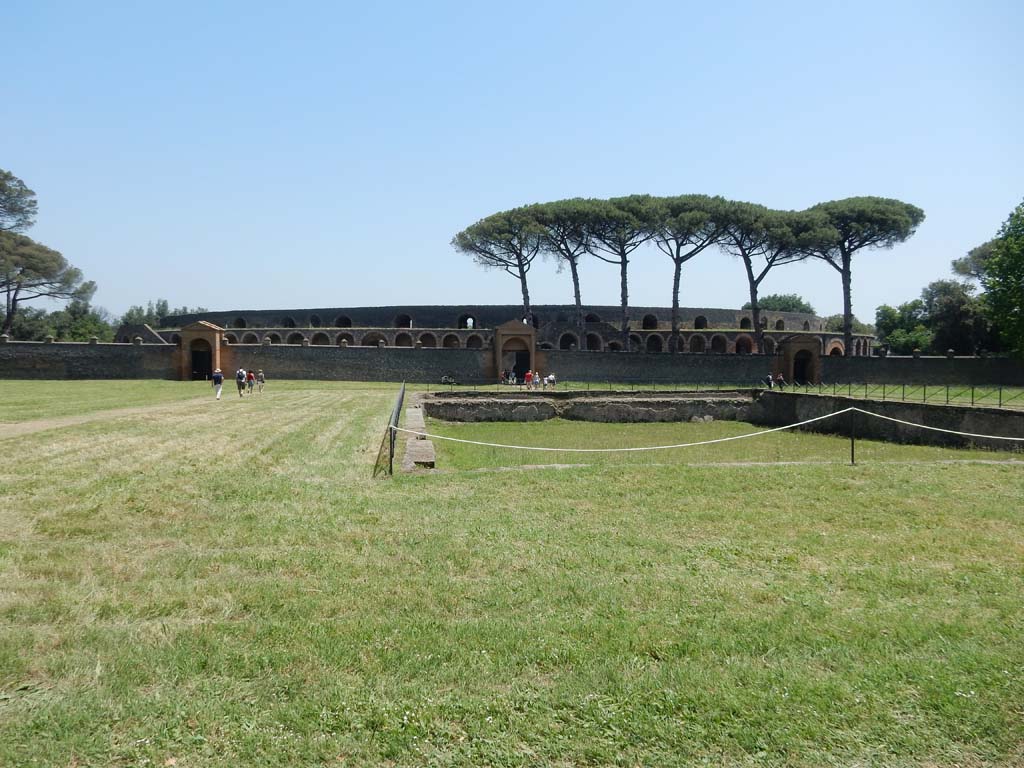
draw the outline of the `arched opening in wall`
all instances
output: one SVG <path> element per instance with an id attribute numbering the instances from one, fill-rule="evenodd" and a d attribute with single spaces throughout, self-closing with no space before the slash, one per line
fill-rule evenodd
<path id="1" fill-rule="evenodd" d="M 443 347 L 451 349 L 460 347 L 461 343 L 459 337 L 454 334 L 448 334 L 443 337 L 442 343 Z"/>
<path id="2" fill-rule="evenodd" d="M 610 341 L 607 346 L 608 351 L 614 352 L 618 352 L 622 351 L 622 344 L 618 341 Z"/>
<path id="3" fill-rule="evenodd" d="M 694 329 L 706 329 L 708 326 L 708 322 L 706 317 L 702 315 L 698 315 L 694 320 Z"/>
<path id="4" fill-rule="evenodd" d="M 783 319 L 778 319 L 775 324 L 774 328 L 781 331 L 785 329 L 785 323 Z"/>
<path id="5" fill-rule="evenodd" d="M 282 338 L 279 334 L 275 333 L 269 333 L 265 338 L 269 339 L 271 344 L 278 344 L 282 343 Z"/>
<path id="6" fill-rule="evenodd" d="M 747 317 L 743 317 L 740 322 L 740 329 L 752 329 L 752 323 L 751 318 Z"/>
<path id="7" fill-rule="evenodd" d="M 585 315 L 584 320 L 585 323 L 601 323 L 601 317 L 594 313 L 589 313 Z"/>
<path id="8" fill-rule="evenodd" d="M 828 353 L 829 356 L 843 356 L 843 349 L 841 345 L 837 343 L 836 345 L 832 346 Z"/>
<path id="9" fill-rule="evenodd" d="M 471 349 L 481 349 L 483 346 L 483 339 L 479 335 L 473 334 L 467 338 L 466 343 L 466 348 Z"/>
<path id="10" fill-rule="evenodd" d="M 689 345 L 689 351 L 692 353 L 702 353 L 706 352 L 706 340 L 704 336 L 698 335 L 690 336 Z"/>
<path id="11" fill-rule="evenodd" d="M 361 346 L 379 346 L 380 342 L 388 342 L 383 334 L 376 332 L 372 332 L 364 335 L 360 342 Z"/>
<path id="12" fill-rule="evenodd" d="M 662 352 L 664 345 L 662 337 L 656 334 L 650 334 L 646 340 L 646 352 Z"/>
<path id="13" fill-rule="evenodd" d="M 640 351 L 643 347 L 643 342 L 640 336 L 636 334 L 630 334 L 629 338 L 630 350 L 633 351 Z"/>
<path id="14" fill-rule="evenodd" d="M 767 316 L 762 316 L 760 319 L 760 325 L 762 328 L 766 328 L 768 324 L 768 320 Z"/>
<path id="15" fill-rule="evenodd" d="M 212 373 L 212 365 L 213 355 L 210 343 L 205 339 L 194 339 L 190 344 L 191 366 L 191 374 L 193 380 L 206 380 Z"/>
<path id="16" fill-rule="evenodd" d="M 539 344 L 539 348 L 545 350 L 554 350 L 554 345 L 549 342 L 544 342 Z"/>
<path id="17" fill-rule="evenodd" d="M 287 344 L 301 344 L 306 337 L 301 333 L 296 332 L 291 334 L 287 338 Z"/>
<path id="18" fill-rule="evenodd" d="M 765 337 L 764 342 L 764 354 L 769 355 L 775 354 L 775 350 L 776 346 L 774 340 L 769 337 Z"/>
<path id="19" fill-rule="evenodd" d="M 344 315 L 340 315 L 334 319 L 334 326 L 340 328 L 348 328 L 352 327 L 352 321 L 348 316 Z"/>
<path id="20" fill-rule="evenodd" d="M 242 338 L 242 343 L 249 344 L 254 344 L 259 342 L 259 337 L 254 333 L 250 332 L 245 334 Z"/>
<path id="21" fill-rule="evenodd" d="M 586 336 L 586 349 L 589 351 L 601 351 L 603 347 L 603 342 L 600 335 L 592 333 L 588 333 Z"/>
<path id="22" fill-rule="evenodd" d="M 803 330 L 805 331 L 809 331 L 811 330 L 811 326 L 809 321 L 804 321 L 803 326 Z"/>
<path id="23" fill-rule="evenodd" d="M 735 342 L 735 354 L 746 355 L 752 354 L 753 348 L 753 340 L 748 336 L 738 336 Z"/>
<path id="24" fill-rule="evenodd" d="M 336 344 L 341 345 L 343 341 L 349 346 L 354 346 L 355 342 L 352 334 L 346 333 L 340 333 L 336 338 Z"/>
<path id="25" fill-rule="evenodd" d="M 312 335 L 311 342 L 312 345 L 330 345 L 330 340 L 327 334 L 322 332 L 318 332 Z"/>
<path id="26" fill-rule="evenodd" d="M 642 330 L 653 330 L 658 328 L 658 320 L 656 316 L 652 314 L 645 314 L 642 319 Z"/>
<path id="27" fill-rule="evenodd" d="M 714 335 L 711 340 L 711 352 L 718 354 L 724 354 L 727 350 L 727 340 L 725 336 L 719 335 Z"/>
<path id="28" fill-rule="evenodd" d="M 318 315 L 314 314 L 310 316 L 309 324 L 313 328 L 318 328 L 322 326 L 321 318 Z"/>
<path id="29" fill-rule="evenodd" d="M 503 366 L 511 366 L 518 380 L 522 381 L 526 372 L 532 365 L 531 353 L 527 341 L 520 337 L 512 337 L 505 340 L 500 351 L 500 358 Z"/>
<path id="30" fill-rule="evenodd" d="M 570 350 L 574 344 L 578 350 L 579 340 L 575 334 L 565 333 L 561 335 L 559 342 L 559 349 L 564 350 Z"/>
<path id="31" fill-rule="evenodd" d="M 410 315 L 402 313 L 396 316 L 394 323 L 394 328 L 412 328 L 412 319 Z"/>
<path id="32" fill-rule="evenodd" d="M 475 317 L 469 314 L 463 314 L 458 319 L 457 324 L 457 328 L 462 329 L 475 329 L 477 326 L 477 321 Z"/>
<path id="33" fill-rule="evenodd" d="M 180 344 L 181 338 L 179 334 L 175 333 L 170 335 L 170 343 L 177 345 Z"/>
<path id="34" fill-rule="evenodd" d="M 242 317 L 236 317 L 232 323 L 232 327 L 239 329 L 245 329 L 247 326 L 246 320 Z"/>
<path id="35" fill-rule="evenodd" d="M 814 363 L 814 355 L 808 350 L 800 350 L 796 352 L 793 361 L 793 378 L 794 382 L 799 384 L 812 382 L 815 380 Z"/>
<path id="36" fill-rule="evenodd" d="M 295 328 L 296 326 L 295 320 L 289 316 L 283 318 L 281 322 L 281 327 L 288 328 Z"/>
<path id="37" fill-rule="evenodd" d="M 234 333 L 225 333 L 224 338 L 228 343 L 233 344 L 238 344 L 238 339 Z"/>
<path id="38" fill-rule="evenodd" d="M 422 347 L 431 348 L 437 348 L 437 340 L 435 335 L 430 333 L 424 333 L 419 337 L 419 341 Z"/>
<path id="39" fill-rule="evenodd" d="M 413 347 L 413 340 L 411 335 L 407 333 L 400 333 L 395 336 L 395 347 Z"/>

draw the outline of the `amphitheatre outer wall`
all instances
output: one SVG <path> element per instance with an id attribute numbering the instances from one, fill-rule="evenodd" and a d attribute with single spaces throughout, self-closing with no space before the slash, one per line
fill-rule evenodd
<path id="1" fill-rule="evenodd" d="M 352 347 L 251 344 L 221 344 L 219 365 L 228 372 L 236 367 L 263 368 L 272 379 L 439 382 L 442 376 L 451 376 L 466 384 L 494 384 L 492 351 L 488 350 L 430 348 Z M 549 350 L 537 352 L 537 367 L 543 372 L 555 372 L 562 381 L 631 382 L 670 381 L 715 384 L 757 383 L 777 361 L 779 356 L 694 354 L 656 354 Z M 0 379 L 180 379 L 184 350 L 173 344 L 112 344 L 11 342 L 0 343 Z M 996 386 L 1024 386 L 1024 362 L 1001 358 L 887 357 L 825 357 L 820 358 L 820 379 L 827 383 L 956 384 Z"/>

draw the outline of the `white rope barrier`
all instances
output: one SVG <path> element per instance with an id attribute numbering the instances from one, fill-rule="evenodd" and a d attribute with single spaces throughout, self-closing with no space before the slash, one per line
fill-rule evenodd
<path id="1" fill-rule="evenodd" d="M 651 451 L 694 447 L 750 438 L 794 428 L 830 418 L 857 409 L 850 407 L 843 410 L 806 420 L 798 423 L 751 433 L 703 441 L 670 445 L 620 448 L 561 448 L 511 445 L 468 440 L 409 430 L 397 427 L 398 431 L 415 436 L 486 447 L 545 452 L 580 453 L 614 453 Z"/>
<path id="2" fill-rule="evenodd" d="M 881 419 L 921 429 L 968 437 L 996 440 L 1024 441 L 1024 437 L 998 436 L 964 432 L 915 423 L 861 409 L 856 407 L 848 409 Z"/>
<path id="3" fill-rule="evenodd" d="M 997 436 L 963 432 L 909 422 L 869 411 L 856 407 L 849 407 L 842 410 L 816 417 L 792 424 L 745 434 L 709 440 L 670 445 L 616 448 L 562 448 L 512 445 L 469 440 L 394 427 L 395 430 L 412 436 L 492 448 L 546 452 L 575 453 L 617 453 L 654 451 L 694 447 L 745 439 L 796 428 L 851 412 L 856 412 L 908 426 L 966 437 L 997 440 L 1024 441 L 1024 437 Z"/>

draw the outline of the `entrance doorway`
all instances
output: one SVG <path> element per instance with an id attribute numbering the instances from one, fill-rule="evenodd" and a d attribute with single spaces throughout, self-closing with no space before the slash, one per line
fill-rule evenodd
<path id="1" fill-rule="evenodd" d="M 525 376 L 526 371 L 530 369 L 530 351 L 515 351 L 515 362 L 513 368 L 517 381 L 523 381 Z"/>
<path id="2" fill-rule="evenodd" d="M 195 339 L 190 343 L 191 363 L 191 375 L 193 380 L 207 380 L 212 374 L 212 349 L 209 342 L 204 339 Z"/>
<path id="3" fill-rule="evenodd" d="M 807 350 L 800 350 L 795 355 L 793 359 L 793 379 L 794 383 L 806 383 L 813 382 L 813 356 L 811 352 Z"/>

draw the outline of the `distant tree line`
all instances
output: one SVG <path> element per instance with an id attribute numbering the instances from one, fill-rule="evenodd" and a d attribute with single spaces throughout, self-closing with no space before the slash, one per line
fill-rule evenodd
<path id="1" fill-rule="evenodd" d="M 926 353 L 943 354 L 950 350 L 957 354 L 973 354 L 981 352 L 1007 352 L 1024 357 L 1024 202 L 1009 215 L 996 237 L 972 249 L 963 257 L 953 260 L 952 271 L 959 279 L 933 281 L 922 290 L 920 297 L 894 307 L 885 304 L 877 308 L 875 322 L 877 336 L 881 345 L 895 354 L 909 354 L 916 350 Z"/>
<path id="2" fill-rule="evenodd" d="M 530 205 L 492 214 L 455 235 L 451 244 L 484 267 L 503 270 L 519 282 L 525 320 L 533 322 L 527 274 L 538 257 L 555 258 L 560 270 L 567 267 L 572 281 L 577 325 L 584 326 L 579 271 L 590 257 L 615 266 L 619 272 L 621 316 L 620 323 L 623 348 L 629 349 L 628 265 L 642 246 L 652 243 L 672 264 L 670 352 L 680 349 L 679 295 L 684 264 L 710 249 L 735 257 L 743 264 L 750 298 L 746 306 L 751 312 L 759 350 L 764 350 L 764 335 L 759 313 L 765 306 L 759 295 L 760 285 L 772 269 L 811 258 L 824 261 L 839 274 L 843 295 L 842 329 L 846 354 L 851 354 L 855 322 L 852 309 L 852 261 L 857 252 L 872 248 L 890 248 L 912 236 L 924 218 L 923 210 L 898 200 L 876 197 L 857 197 L 818 204 L 804 211 L 774 210 L 757 204 L 695 194 L 666 197 L 638 195 L 608 199 L 572 199 Z"/>

